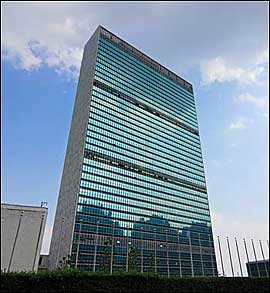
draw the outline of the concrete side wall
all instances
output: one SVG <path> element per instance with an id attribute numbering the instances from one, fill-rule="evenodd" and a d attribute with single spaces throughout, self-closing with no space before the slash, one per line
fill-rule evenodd
<path id="1" fill-rule="evenodd" d="M 15 206 L 16 207 L 1 205 L 1 270 L 8 271 L 8 270 L 17 272 L 22 271 L 37 271 L 40 253 L 45 227 L 47 215 L 47 209 L 43 208 L 27 208 Z M 13 256 L 11 255 L 13 250 Z"/>
<path id="2" fill-rule="evenodd" d="M 100 28 L 98 28 L 87 43 L 84 50 L 76 96 L 74 106 L 72 119 L 68 141 L 60 189 L 55 217 L 49 256 L 49 269 L 53 269 L 57 268 L 59 261 L 64 257 L 71 254 L 71 250 L 78 193 L 79 193 L 79 189 L 83 159 L 84 146 L 89 114 L 90 104 L 90 100 L 92 92 L 92 87 L 95 69 L 97 49 L 99 36 L 99 32 Z"/>

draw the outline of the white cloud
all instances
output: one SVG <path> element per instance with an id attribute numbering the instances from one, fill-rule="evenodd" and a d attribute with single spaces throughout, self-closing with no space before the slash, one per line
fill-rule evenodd
<path id="1" fill-rule="evenodd" d="M 259 65 L 264 64 L 268 64 L 269 62 L 269 49 L 266 49 L 264 50 L 258 54 L 256 64 Z"/>
<path id="2" fill-rule="evenodd" d="M 267 110 L 269 104 L 267 99 L 263 98 L 259 98 L 252 95 L 248 93 L 244 93 L 239 96 L 238 99 L 240 102 L 250 104 L 261 110 Z"/>
<path id="3" fill-rule="evenodd" d="M 258 84 L 260 80 L 259 80 L 261 75 L 266 69 L 262 66 L 256 65 L 255 67 L 247 69 L 233 65 L 228 64 L 222 57 L 218 57 L 205 61 L 201 62 L 200 70 L 201 69 L 202 82 L 205 84 L 209 84 L 215 82 L 235 82 L 247 84 Z"/>
<path id="4" fill-rule="evenodd" d="M 264 4 L 258 2 L 251 5 L 225 3 L 218 7 L 213 3 L 202 4 L 192 3 L 170 3 L 166 4 L 157 2 L 150 3 L 116 2 L 34 2 L 6 2 L 2 5 L 3 27 L 2 32 L 3 56 L 14 63 L 17 67 L 27 70 L 39 69 L 43 66 L 49 66 L 58 72 L 77 77 L 83 47 L 98 24 L 103 25 L 125 39 L 129 40 L 136 46 L 142 46 L 151 56 L 156 55 L 159 60 L 164 60 L 172 70 L 181 71 L 199 64 L 200 60 L 207 60 L 213 56 L 222 56 L 234 64 L 235 59 L 240 64 L 246 64 L 247 60 L 256 59 L 258 50 L 266 49 L 268 32 L 267 27 L 268 16 Z M 247 80 L 254 79 L 260 73 L 256 71 L 251 70 Z M 33 42 L 42 48 L 42 52 L 33 51 Z M 170 54 L 168 54 L 168 44 L 170 44 Z M 226 32 L 220 37 L 220 31 Z M 239 75 L 237 69 L 234 74 Z M 258 13 L 253 13 L 255 8 Z M 189 36 L 195 36 L 192 40 Z M 205 32 L 208 31 L 206 39 Z M 186 29 L 188 23 L 189 30 Z"/>
<path id="5" fill-rule="evenodd" d="M 239 118 L 239 119 L 234 122 L 233 122 L 230 124 L 229 129 L 234 130 L 242 130 L 246 128 L 247 127 L 246 120 L 242 119 L 244 118 Z"/>
<path id="6" fill-rule="evenodd" d="M 82 56 L 83 47 L 96 27 L 91 22 L 94 18 L 89 12 L 88 19 L 85 16 L 85 12 L 81 12 L 82 19 L 78 17 L 78 9 L 74 5 L 66 3 L 52 5 L 48 3 L 23 3 L 6 3 L 3 8 L 4 9 L 3 18 L 3 31 L 2 38 L 3 42 L 2 53 L 2 58 L 11 61 L 15 67 L 29 71 L 38 69 L 42 66 L 47 66 L 53 68 L 57 72 L 72 78 L 77 78 Z"/>

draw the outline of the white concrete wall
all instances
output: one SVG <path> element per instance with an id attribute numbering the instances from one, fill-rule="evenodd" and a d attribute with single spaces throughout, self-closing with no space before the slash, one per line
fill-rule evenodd
<path id="1" fill-rule="evenodd" d="M 51 241 L 49 257 L 49 270 L 55 269 L 59 266 L 59 261 L 71 254 L 77 204 L 77 199 L 80 188 L 80 183 L 84 154 L 85 139 L 87 131 L 93 82 L 95 70 L 97 50 L 100 26 L 98 27 L 85 46 L 83 56 L 75 101 L 74 106 L 65 159 L 60 188 L 57 205 L 54 224 Z"/>
<path id="2" fill-rule="evenodd" d="M 23 206 L 19 205 L 1 204 L 1 271 L 37 271 L 40 253 L 47 216 L 47 208 L 41 207 Z"/>

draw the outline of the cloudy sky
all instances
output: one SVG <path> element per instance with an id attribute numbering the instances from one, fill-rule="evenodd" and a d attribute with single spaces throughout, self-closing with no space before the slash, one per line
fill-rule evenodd
<path id="1" fill-rule="evenodd" d="M 220 3 L 194 2 L 187 3 L 167 2 L 110 2 L 38 3 L 2 2 L 2 160 L 2 202 L 39 205 L 42 200 L 48 202 L 49 214 L 43 248 L 43 252 L 48 252 L 50 237 L 61 176 L 83 47 L 99 23 L 189 81 L 194 86 L 213 225 L 215 235 L 252 238 L 266 240 L 268 236 L 269 174 L 268 153 L 269 149 L 268 136 L 269 107 L 268 68 L 268 38 L 269 28 L 268 2 L 224 2 Z"/>

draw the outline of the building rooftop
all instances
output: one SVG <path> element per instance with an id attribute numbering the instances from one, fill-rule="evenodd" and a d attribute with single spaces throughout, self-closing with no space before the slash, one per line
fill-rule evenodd
<path id="1" fill-rule="evenodd" d="M 21 210 L 23 209 L 24 210 L 30 210 L 28 211 L 32 210 L 33 212 L 33 210 L 38 211 L 36 210 L 45 211 L 49 209 L 46 207 L 37 206 L 25 205 L 15 204 L 5 203 L 1 203 L 1 208 Z"/>
<path id="2" fill-rule="evenodd" d="M 131 45 L 103 27 L 99 26 L 98 28 L 100 29 L 100 33 L 107 38 L 107 39 L 120 47 L 125 51 L 134 56 L 142 62 L 148 66 L 152 68 L 161 74 L 174 82 L 189 92 L 193 94 L 193 89 L 191 84 L 170 70 L 140 51 Z"/>
<path id="3" fill-rule="evenodd" d="M 264 259 L 266 260 L 251 261 L 247 262 L 247 264 L 253 264 L 260 263 L 269 262 L 269 259 Z"/>

